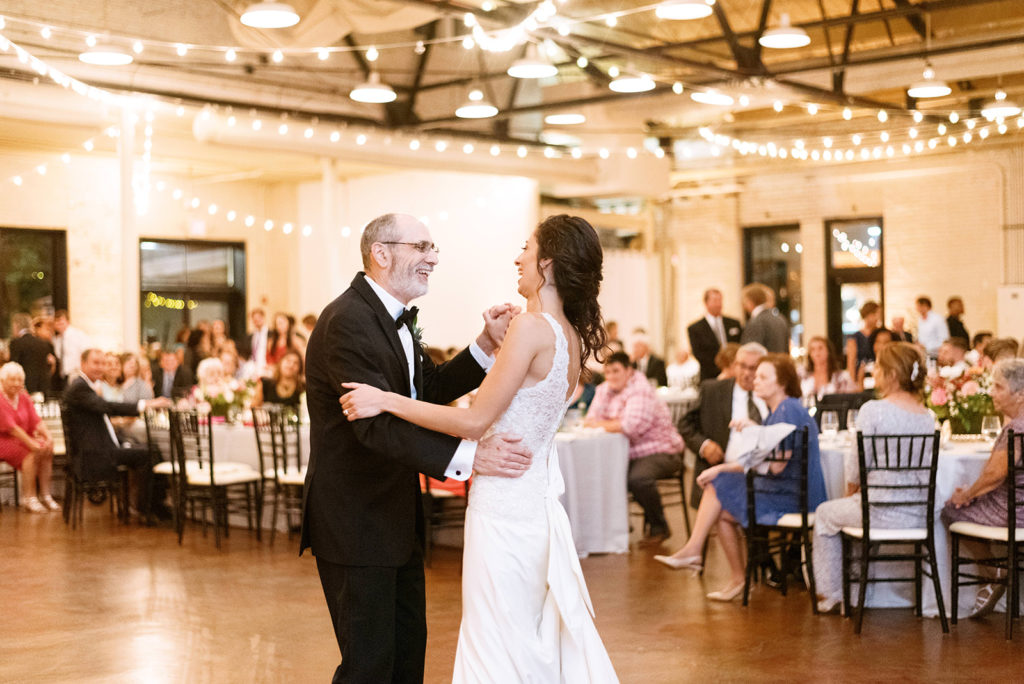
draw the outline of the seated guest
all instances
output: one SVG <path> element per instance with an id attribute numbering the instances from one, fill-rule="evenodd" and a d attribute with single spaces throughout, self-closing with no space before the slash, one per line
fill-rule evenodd
<path id="1" fill-rule="evenodd" d="M 861 406 L 856 425 L 863 434 L 928 434 L 935 431 L 935 419 L 924 403 L 924 389 L 927 370 L 924 358 L 916 347 L 908 343 L 891 343 L 880 349 L 877 357 L 875 381 L 882 399 L 870 401 Z M 817 507 L 814 531 L 813 554 L 815 578 L 820 600 L 819 609 L 823 612 L 830 612 L 838 606 L 842 597 L 842 558 L 840 532 L 844 526 L 860 526 L 862 521 L 861 499 L 859 492 L 859 466 L 856 458 L 847 458 L 846 463 L 847 497 L 823 503 Z M 871 526 L 881 528 L 923 527 L 925 520 L 916 518 L 905 509 L 878 507 L 872 511 Z M 869 463 L 874 462 L 870 444 L 865 443 L 866 457 Z M 897 474 L 892 480 L 907 478 L 907 474 Z M 908 484 L 904 479 L 891 484 Z"/>
<path id="2" fill-rule="evenodd" d="M 875 375 L 876 371 L 876 365 L 874 360 L 860 367 L 857 377 L 857 385 L 860 390 L 874 389 L 876 381 Z M 873 349 L 874 358 L 876 358 L 881 349 L 893 341 L 893 335 L 891 331 L 883 327 L 878 327 L 869 338 Z"/>
<path id="3" fill-rule="evenodd" d="M 244 379 L 243 370 L 238 354 L 233 344 L 223 346 L 221 351 L 218 357 L 221 363 L 225 377 L 232 378 L 239 380 Z"/>
<path id="4" fill-rule="evenodd" d="M 730 342 L 721 348 L 715 356 L 714 362 L 716 367 L 719 371 L 715 379 L 723 380 L 735 377 L 734 372 L 734 365 L 737 353 L 740 348 L 741 344 Z"/>
<path id="5" fill-rule="evenodd" d="M 859 313 L 862 320 L 862 327 L 846 340 L 846 368 L 851 378 L 857 377 L 860 368 L 868 363 L 873 362 L 875 358 L 871 338 L 874 331 L 879 328 L 881 316 L 881 307 L 876 301 L 867 301 L 860 308 Z"/>
<path id="6" fill-rule="evenodd" d="M 271 378 L 262 378 L 258 385 L 252 402 L 253 406 L 257 407 L 263 404 L 279 404 L 295 408 L 301 404 L 301 395 L 305 391 L 303 361 L 301 354 L 295 350 L 288 350 L 275 367 Z"/>
<path id="7" fill-rule="evenodd" d="M 720 542 L 730 567 L 730 581 L 723 590 L 708 594 L 709 600 L 730 601 L 742 594 L 745 578 L 745 564 L 739 537 L 735 525 L 748 527 L 746 475 L 740 462 L 727 462 L 715 465 L 702 472 L 697 481 L 704 489 L 691 537 L 684 546 L 671 556 L 654 556 L 657 560 L 673 568 L 700 568 L 702 563 L 702 548 L 713 526 L 717 524 Z M 800 402 L 800 385 L 795 365 L 789 355 L 772 353 L 764 357 L 757 366 L 753 390 L 767 405 L 770 411 L 764 425 L 787 423 L 808 431 L 807 470 L 807 495 L 809 508 L 815 508 L 827 498 L 820 460 L 817 428 L 814 420 Z M 775 524 L 783 515 L 801 510 L 798 495 L 789 481 L 800 479 L 800 463 L 792 458 L 798 434 L 792 433 L 781 442 L 780 448 L 787 461 L 769 464 L 766 488 L 757 493 L 756 506 L 759 524 Z M 740 429 L 755 423 L 748 418 L 741 418 L 735 425 Z"/>
<path id="8" fill-rule="evenodd" d="M 631 359 L 635 368 L 643 375 L 660 387 L 667 385 L 666 365 L 663 359 L 651 353 L 649 340 L 645 335 L 641 334 L 634 338 L 631 351 Z"/>
<path id="9" fill-rule="evenodd" d="M 971 349 L 965 357 L 968 363 L 973 366 L 980 364 L 985 351 L 985 348 L 989 341 L 993 339 L 994 335 L 991 331 L 982 331 L 975 334 L 971 342 Z"/>
<path id="10" fill-rule="evenodd" d="M 104 355 L 104 369 L 101 379 L 102 397 L 109 401 L 122 401 L 120 386 L 122 368 L 120 358 L 115 352 L 106 352 Z"/>
<path id="11" fill-rule="evenodd" d="M 978 479 L 968 487 L 958 487 L 942 510 L 941 519 L 946 526 L 959 521 L 976 523 L 984 526 L 1005 527 L 1007 523 L 1008 477 L 1007 451 L 1008 447 L 1008 431 L 1012 429 L 1017 435 L 1024 434 L 1024 359 L 1004 359 L 995 364 L 990 392 L 994 406 L 1004 417 L 1003 428 Z M 1005 586 L 990 584 L 979 589 L 975 606 L 969 617 L 978 618 L 992 612 L 1005 590 Z M 987 543 L 965 539 L 962 543 L 973 557 L 982 558 L 991 556 Z M 978 573 L 987 578 L 994 578 L 995 568 L 979 564 Z M 1018 508 L 1016 514 L 1017 529 L 1024 528 L 1024 511 Z M 1017 471 L 1018 493 L 1024 488 L 1024 471 Z M 1017 454 L 1019 463 L 1021 454 Z"/>
<path id="12" fill-rule="evenodd" d="M 219 356 L 224 346 L 229 340 L 226 323 L 220 319 L 214 319 L 210 324 L 210 354 L 213 356 Z"/>
<path id="13" fill-rule="evenodd" d="M 148 407 L 170 407 L 171 402 L 166 399 L 143 400 L 133 403 L 105 401 L 100 395 L 100 383 L 106 364 L 103 352 L 95 348 L 83 352 L 79 374 L 68 386 L 64 394 L 64 418 L 69 440 L 77 451 L 72 463 L 77 476 L 87 481 L 112 478 L 118 465 L 129 466 L 135 475 L 137 508 L 143 514 L 156 513 L 162 516 L 168 512 L 159 506 L 151 506 L 149 499 L 149 480 L 152 475 L 149 449 L 123 446 L 116 438 L 109 416 L 137 416 Z M 155 502 L 162 501 L 162 488 L 154 488 Z"/>
<path id="14" fill-rule="evenodd" d="M 163 351 L 160 358 L 160 366 L 154 373 L 153 379 L 154 393 L 157 396 L 177 399 L 188 394 L 194 384 L 194 377 L 190 370 L 180 363 L 180 359 L 175 351 Z"/>
<path id="15" fill-rule="evenodd" d="M 687 331 L 691 350 L 701 366 L 701 381 L 715 378 L 720 373 L 715 363 L 716 354 L 729 343 L 738 343 L 742 330 L 739 321 L 722 315 L 723 299 L 721 291 L 716 288 L 710 288 L 704 292 L 703 299 L 706 311 L 704 316 L 688 326 Z"/>
<path id="16" fill-rule="evenodd" d="M 305 346 L 303 342 L 297 335 L 295 331 L 295 319 L 292 315 L 278 312 L 274 318 L 274 325 L 268 336 L 266 362 L 266 366 L 272 366 L 278 363 L 288 351 L 295 350 L 304 355 Z"/>
<path id="17" fill-rule="evenodd" d="M 826 394 L 857 392 L 858 388 L 847 371 L 840 368 L 840 362 L 834 346 L 829 339 L 819 336 L 814 336 L 808 343 L 808 352 L 804 378 L 801 382 L 802 397 L 819 400 Z"/>
<path id="18" fill-rule="evenodd" d="M 667 386 L 681 388 L 691 387 L 696 385 L 701 373 L 701 367 L 697 360 L 684 348 L 680 348 L 676 353 L 674 362 L 666 368 Z"/>
<path id="19" fill-rule="evenodd" d="M 130 353 L 124 353 L 119 358 L 121 384 L 119 388 L 119 398 L 107 400 L 129 403 L 136 403 L 154 398 L 153 386 L 141 376 L 148 368 L 148 363 L 141 362 L 138 354 Z M 136 416 L 111 418 L 121 442 L 128 441 L 134 444 L 143 445 L 147 443 L 145 423 Z"/>
<path id="20" fill-rule="evenodd" d="M 0 444 L 0 459 L 21 473 L 21 505 L 35 514 L 61 508 L 53 499 L 50 491 L 53 453 L 53 441 L 45 425 L 37 415 L 33 403 L 24 386 L 25 374 L 19 363 L 9 362 L 0 367 Z M 37 477 L 39 484 L 38 497 L 36 485 Z"/>
<path id="21" fill-rule="evenodd" d="M 965 358 L 968 351 L 968 346 L 966 341 L 959 337 L 953 337 L 943 342 L 939 349 L 937 356 L 937 364 L 939 368 L 949 368 L 958 371 L 957 376 L 968 369 L 970 365 Z"/>
<path id="22" fill-rule="evenodd" d="M 208 338 L 208 332 L 202 327 L 198 327 L 190 332 L 184 351 L 184 356 L 182 365 L 187 368 L 194 378 L 198 372 L 198 366 L 199 362 L 208 356 L 207 350 L 209 349 L 210 345 Z M 204 322 L 200 322 L 204 327 L 208 329 L 208 325 Z"/>
<path id="23" fill-rule="evenodd" d="M 626 351 L 623 341 L 618 337 L 618 325 L 616 321 L 607 321 L 605 325 L 607 344 L 613 353 Z"/>
<path id="24" fill-rule="evenodd" d="M 994 338 L 987 343 L 981 359 L 981 365 L 986 368 L 990 368 L 1003 359 L 1014 358 L 1018 355 L 1019 346 L 1017 341 L 1013 338 Z"/>
<path id="25" fill-rule="evenodd" d="M 604 366 L 605 382 L 598 386 L 585 419 L 585 426 L 602 428 L 609 432 L 621 432 L 629 439 L 628 489 L 644 511 L 647 533 L 641 544 L 655 544 L 667 539 L 670 533 L 657 487 L 657 480 L 678 474 L 682 466 L 683 443 L 671 420 L 671 414 L 666 404 L 660 400 L 644 375 L 633 369 L 628 356 L 620 351 L 608 356 Z"/>
<path id="26" fill-rule="evenodd" d="M 908 331 L 905 330 L 905 318 L 902 316 L 897 316 L 892 318 L 891 329 L 894 341 L 897 341 L 913 343 L 914 341 L 913 335 Z"/>

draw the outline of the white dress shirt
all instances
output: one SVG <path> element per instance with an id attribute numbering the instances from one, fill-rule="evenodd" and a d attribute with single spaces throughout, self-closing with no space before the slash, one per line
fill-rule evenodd
<path id="1" fill-rule="evenodd" d="M 252 342 L 251 359 L 255 367 L 257 374 L 261 375 L 266 367 L 267 355 L 267 349 L 269 330 L 269 326 L 265 326 L 255 329 L 251 338 Z"/>
<path id="2" fill-rule="evenodd" d="M 726 343 L 727 337 L 724 327 L 724 322 L 721 316 L 713 316 L 706 313 L 705 318 L 719 342 L 720 347 L 724 347 Z"/>
<path id="3" fill-rule="evenodd" d="M 456 450 L 445 473 L 445 477 L 461 481 L 467 480 L 471 474 L 477 446 L 477 442 L 469 440 L 462 440 Z M 367 275 L 365 279 L 387 310 L 392 319 L 397 320 L 407 307 Z M 413 380 L 414 372 L 413 337 L 408 325 L 402 325 L 397 331 L 407 360 L 411 391 L 410 396 L 414 399 L 418 398 Z M 494 362 L 494 357 L 486 355 L 475 342 L 469 346 L 470 353 L 485 372 L 489 371 Z"/>
<path id="4" fill-rule="evenodd" d="M 69 325 L 62 334 L 55 336 L 53 342 L 56 355 L 60 362 L 60 373 L 66 377 L 71 377 L 79 370 L 82 353 L 91 346 L 89 337 L 81 330 L 73 326 Z"/>
<path id="5" fill-rule="evenodd" d="M 949 332 L 947 323 L 945 319 L 933 310 L 929 310 L 928 314 L 920 319 L 918 326 L 918 341 L 926 350 L 930 356 L 935 356 L 939 348 L 944 341 L 949 338 Z"/>
<path id="6" fill-rule="evenodd" d="M 745 420 L 749 419 L 748 404 L 748 397 L 752 397 L 754 404 L 761 416 L 762 423 L 768 414 L 768 407 L 764 400 L 754 394 L 743 389 L 736 383 L 733 390 L 731 421 Z M 737 431 L 735 428 L 730 428 L 729 442 L 732 443 Z M 740 454 L 730 454 L 726 451 L 727 456 L 726 460 L 732 460 L 732 456 L 737 456 Z"/>

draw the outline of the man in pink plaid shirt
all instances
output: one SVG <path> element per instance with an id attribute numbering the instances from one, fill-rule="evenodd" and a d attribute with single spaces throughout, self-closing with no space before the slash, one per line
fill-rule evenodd
<path id="1" fill-rule="evenodd" d="M 633 369 L 627 354 L 619 352 L 611 355 L 604 365 L 605 382 L 598 386 L 585 421 L 586 425 L 624 434 L 630 442 L 629 455 L 628 488 L 645 513 L 645 534 L 640 544 L 659 544 L 670 536 L 656 480 L 678 475 L 682 467 L 683 441 L 672 422 L 669 408 L 657 395 L 646 377 Z"/>

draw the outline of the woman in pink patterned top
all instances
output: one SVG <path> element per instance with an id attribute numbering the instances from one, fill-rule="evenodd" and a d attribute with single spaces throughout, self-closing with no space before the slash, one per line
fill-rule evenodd
<path id="1" fill-rule="evenodd" d="M 37 415 L 31 399 L 24 388 L 25 371 L 19 364 L 11 362 L 0 367 L 0 438 L 0 458 L 22 473 L 22 505 L 32 512 L 44 512 L 60 508 L 50 494 L 53 448 L 53 441 L 44 424 Z M 36 484 L 37 476 L 42 495 L 41 500 L 37 497 Z"/>

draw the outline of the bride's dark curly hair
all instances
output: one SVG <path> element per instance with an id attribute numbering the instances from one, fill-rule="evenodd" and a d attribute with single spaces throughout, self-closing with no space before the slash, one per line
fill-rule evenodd
<path id="1" fill-rule="evenodd" d="M 600 361 L 604 360 L 607 338 L 598 298 L 602 276 L 603 253 L 597 233 L 593 227 L 583 218 L 563 214 L 549 217 L 542 222 L 535 231 L 535 237 L 538 247 L 538 260 L 551 259 L 556 290 L 563 303 L 563 310 L 570 323 L 580 336 L 583 348 L 581 362 L 584 366 L 592 354 Z"/>

